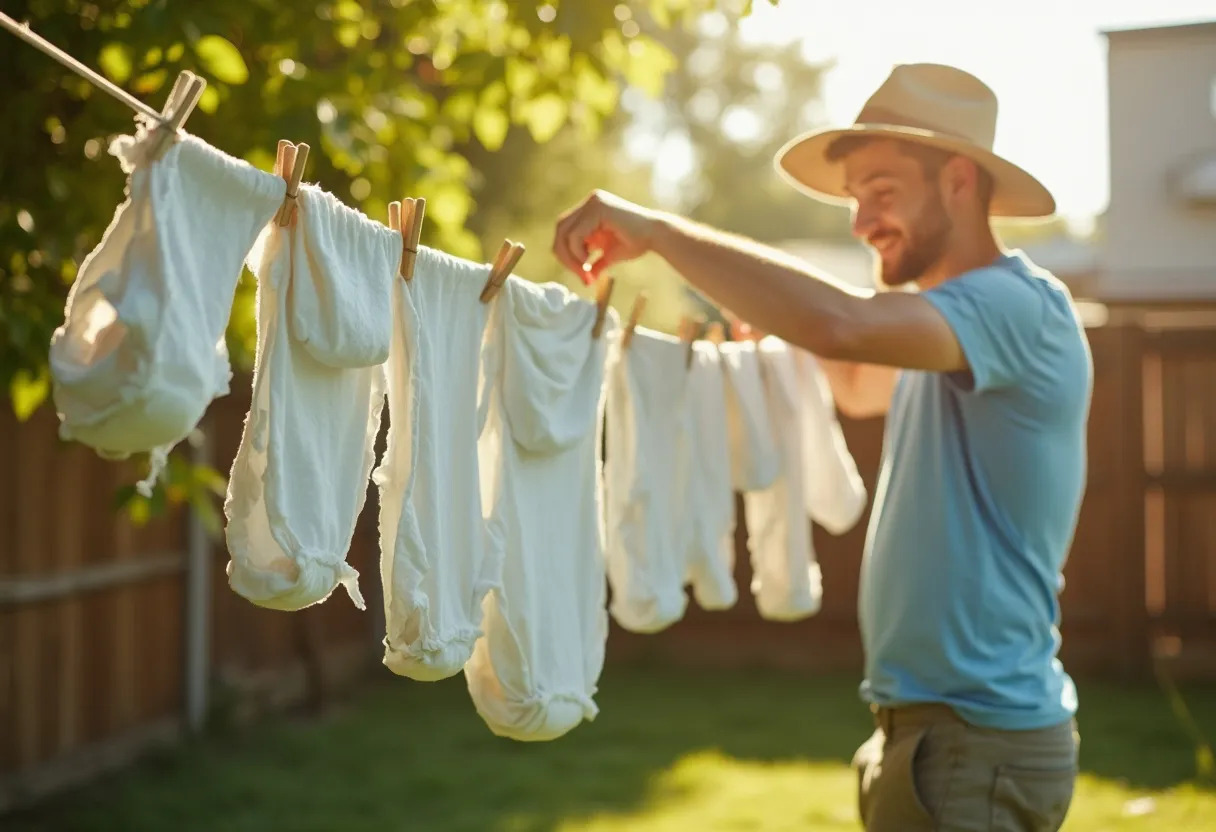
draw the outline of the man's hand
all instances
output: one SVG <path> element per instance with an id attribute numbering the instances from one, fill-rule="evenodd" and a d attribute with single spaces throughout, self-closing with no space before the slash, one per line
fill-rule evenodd
<path id="1" fill-rule="evenodd" d="M 585 284 L 593 281 L 606 269 L 615 264 L 638 258 L 650 250 L 655 231 L 661 219 L 658 213 L 604 191 L 596 190 L 577 206 L 560 217 L 556 229 L 552 250 L 560 262 L 580 277 Z M 599 258 L 590 263 L 593 254 Z"/>

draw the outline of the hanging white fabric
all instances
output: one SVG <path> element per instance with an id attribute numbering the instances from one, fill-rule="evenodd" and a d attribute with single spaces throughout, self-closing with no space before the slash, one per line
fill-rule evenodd
<path id="1" fill-rule="evenodd" d="M 88 444 L 105 458 L 119 459 L 151 451 L 155 468 L 140 489 L 147 494 L 168 451 L 194 430 L 212 400 L 228 392 L 231 374 L 224 336 L 243 262 L 257 236 L 281 203 L 286 187 L 282 179 L 229 156 L 192 136 L 184 135 L 157 162 L 148 159 L 149 145 L 162 137 L 156 132 L 118 138 L 110 148 L 128 175 L 127 199 L 119 206 L 100 243 L 87 256 L 68 295 L 64 322 L 52 336 L 49 358 L 53 399 L 60 419 L 60 437 Z"/>
<path id="2" fill-rule="evenodd" d="M 725 412 L 728 430 L 732 484 L 736 491 L 743 492 L 763 490 L 774 483 L 780 471 L 781 463 L 774 437 L 757 347 L 754 341 L 723 342 L 719 348 L 725 379 Z"/>
<path id="3" fill-rule="evenodd" d="M 420 249 L 411 281 L 396 280 L 393 296 L 394 332 L 387 368 L 390 428 L 384 457 L 373 476 L 380 493 L 381 568 L 386 620 L 384 664 L 395 673 L 424 682 L 451 677 L 463 669 L 481 632 L 482 600 L 493 584 L 496 567 L 491 561 L 480 504 L 477 444 L 483 417 L 479 412 L 480 354 L 488 310 L 479 298 L 491 268 L 424 247 Z"/>
<path id="4" fill-rule="evenodd" d="M 733 488 L 728 424 L 725 407 L 726 395 L 724 373 L 717 345 L 702 339 L 693 343 L 692 361 L 687 370 L 686 422 L 689 450 L 678 533 L 685 548 L 686 577 L 698 605 L 705 610 L 725 610 L 737 603 L 737 590 L 734 579 L 734 540 L 736 505 Z"/>
<path id="5" fill-rule="evenodd" d="M 357 571 L 346 562 L 357 519 L 365 504 L 384 396 L 383 364 L 388 356 L 391 337 L 390 303 L 401 238 L 313 186 L 303 186 L 299 192 L 297 218 L 293 228 L 268 224 L 250 261 L 258 280 L 257 310 L 258 338 L 251 406 L 232 467 L 226 502 L 229 583 L 234 591 L 259 606 L 293 611 L 326 600 L 339 583 L 343 585 L 358 608 L 364 608 Z"/>
<path id="6" fill-rule="evenodd" d="M 797 365 L 801 404 L 802 443 L 805 510 L 813 520 L 834 536 L 851 530 L 863 515 L 867 501 L 867 492 L 836 415 L 834 400 L 827 378 L 816 356 L 804 350 L 792 349 Z"/>
<path id="7" fill-rule="evenodd" d="M 751 587 L 760 615 L 770 620 L 791 621 L 806 618 L 818 612 L 822 601 L 821 571 L 812 545 L 811 523 L 806 511 L 802 410 L 803 403 L 794 355 L 787 344 L 774 336 L 767 336 L 758 343 L 758 355 L 764 383 L 765 397 L 780 464 L 779 474 L 770 487 L 743 493 L 753 577 Z"/>
<path id="8" fill-rule="evenodd" d="M 642 634 L 661 631 L 682 618 L 688 602 L 684 587 L 687 572 L 686 541 L 682 534 L 684 490 L 689 467 L 688 426 L 686 404 L 688 371 L 686 365 L 687 345 L 667 334 L 637 326 L 627 349 L 621 350 L 618 342 L 610 352 L 606 400 L 605 518 L 606 557 L 611 594 L 610 613 L 622 628 Z"/>
<path id="9" fill-rule="evenodd" d="M 483 634 L 464 669 L 474 706 L 494 733 L 517 740 L 544 741 L 558 738 L 599 713 L 594 700 L 607 640 L 606 584 L 601 525 L 600 448 L 604 369 L 608 342 L 617 337 L 616 315 L 609 309 L 599 339 L 591 336 L 597 309 L 557 283 L 537 284 L 511 277 L 495 297 L 484 355 L 483 404 L 487 418 L 479 443 L 483 507 L 498 568 L 494 588 L 484 600 Z"/>

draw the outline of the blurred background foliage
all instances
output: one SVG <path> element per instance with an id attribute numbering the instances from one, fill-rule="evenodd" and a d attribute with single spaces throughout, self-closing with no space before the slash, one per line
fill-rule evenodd
<path id="1" fill-rule="evenodd" d="M 179 70 L 192 69 L 209 82 L 188 130 L 225 151 L 269 171 L 279 138 L 312 145 L 306 177 L 374 218 L 386 218 L 388 202 L 408 196 L 428 199 L 422 242 L 469 259 L 488 260 L 504 236 L 525 243 L 528 251 L 516 272 L 527 279 L 560 281 L 585 297 L 591 293 L 549 254 L 555 218 L 597 186 L 769 242 L 791 237 L 847 235 L 847 213 L 802 199 L 773 175 L 772 154 L 790 136 L 817 123 L 821 66 L 808 64 L 796 52 L 743 44 L 732 23 L 750 12 L 749 0 L 636 0 L 632 2 L 459 0 L 213 0 L 207 4 L 144 0 L 101 3 L 76 0 L 0 0 L 1 9 L 159 109 Z M 0 136 L 0 376 L 19 419 L 50 405 L 47 348 L 78 265 L 98 241 L 123 195 L 124 176 L 106 150 L 112 137 L 132 131 L 132 113 L 44 55 L 4 34 L 0 73 L 7 124 Z M 642 324 L 673 332 L 681 316 L 713 314 L 665 264 L 650 258 L 617 269 L 612 305 L 625 315 L 643 286 L 650 297 Z M 222 492 L 223 479 L 180 462 L 173 464 L 151 502 L 127 490 L 119 500 L 138 519 L 162 504 Z M 235 371 L 249 370 L 255 349 L 254 278 L 244 274 L 235 301 L 227 338 Z"/>

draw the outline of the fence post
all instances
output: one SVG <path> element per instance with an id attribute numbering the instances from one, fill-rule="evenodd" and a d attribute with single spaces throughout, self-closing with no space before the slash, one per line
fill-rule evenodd
<path id="1" fill-rule="evenodd" d="M 187 512 L 187 562 L 185 592 L 184 697 L 186 725 L 188 732 L 197 734 L 204 727 L 208 706 L 208 692 L 210 669 L 210 645 L 209 640 L 210 620 L 211 542 L 205 525 L 197 510 L 191 506 Z M 196 465 L 211 465 L 210 440 L 205 429 L 200 428 L 201 440 L 192 446 L 192 462 Z"/>

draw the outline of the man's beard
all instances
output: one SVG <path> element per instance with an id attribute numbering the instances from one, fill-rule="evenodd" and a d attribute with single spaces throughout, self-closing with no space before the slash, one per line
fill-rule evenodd
<path id="1" fill-rule="evenodd" d="M 933 191 L 924 209 L 910 228 L 909 236 L 905 238 L 898 260 L 892 263 L 880 260 L 880 278 L 886 286 L 899 286 L 918 279 L 940 259 L 945 249 L 952 226 L 938 192 Z"/>

